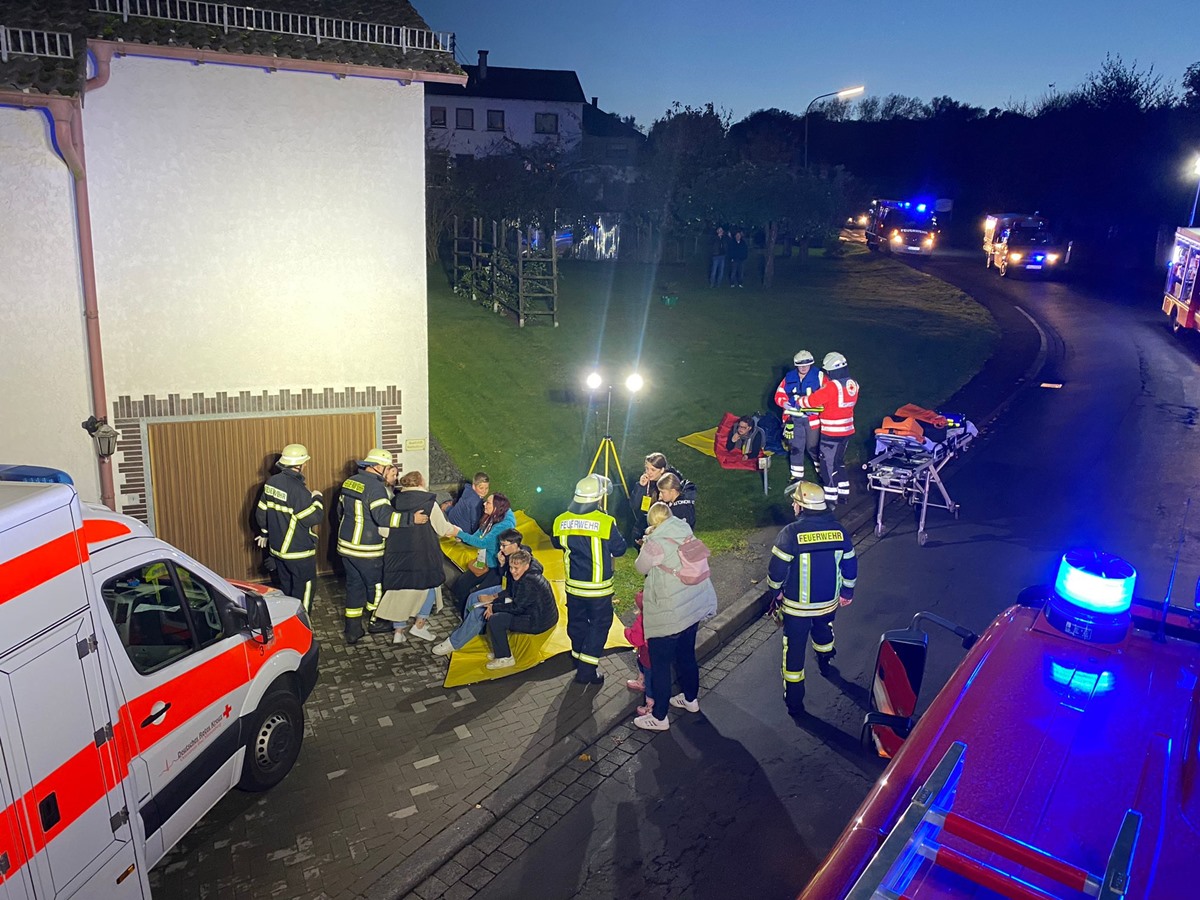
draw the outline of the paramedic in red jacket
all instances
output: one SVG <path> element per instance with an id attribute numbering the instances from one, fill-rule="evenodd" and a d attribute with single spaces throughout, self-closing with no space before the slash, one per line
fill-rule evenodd
<path id="1" fill-rule="evenodd" d="M 857 557 L 849 535 L 827 508 L 822 490 L 815 484 L 801 482 L 789 486 L 788 493 L 798 518 L 779 533 L 772 548 L 768 571 L 768 584 L 780 600 L 784 632 L 783 663 L 784 695 L 789 714 L 794 717 L 804 716 L 805 676 L 805 657 L 810 636 L 822 675 L 828 675 L 835 654 L 833 623 L 838 608 L 852 603 L 857 574 Z"/>
<path id="2" fill-rule="evenodd" d="M 850 376 L 846 359 L 840 352 L 830 352 L 824 358 L 823 363 L 826 379 L 824 384 L 806 398 L 801 407 L 815 411 L 819 414 L 820 437 L 819 441 L 820 475 L 827 503 L 832 506 L 839 502 L 847 502 L 849 495 L 849 479 L 844 459 L 848 443 L 855 433 L 854 408 L 859 396 L 859 384 Z"/>
<path id="3" fill-rule="evenodd" d="M 796 481 L 804 478 L 804 456 L 809 456 L 817 473 L 820 469 L 818 452 L 819 428 L 819 415 L 792 416 L 785 412 L 782 416 L 783 430 L 783 440 L 789 447 L 789 462 L 791 478 Z M 794 370 L 787 372 L 779 384 L 775 393 L 774 401 L 781 410 L 790 407 L 799 409 L 804 407 L 806 398 L 826 383 L 824 374 L 814 367 L 815 359 L 809 350 L 799 350 L 794 357 Z"/>

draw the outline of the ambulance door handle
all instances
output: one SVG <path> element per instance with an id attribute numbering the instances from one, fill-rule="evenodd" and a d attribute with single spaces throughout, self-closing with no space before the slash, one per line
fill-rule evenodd
<path id="1" fill-rule="evenodd" d="M 142 721 L 141 726 L 144 728 L 157 723 L 166 713 L 170 708 L 172 704 L 169 701 L 153 712 Z"/>

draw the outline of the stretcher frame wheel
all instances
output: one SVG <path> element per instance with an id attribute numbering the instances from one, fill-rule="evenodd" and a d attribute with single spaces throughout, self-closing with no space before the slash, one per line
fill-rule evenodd
<path id="1" fill-rule="evenodd" d="M 923 547 L 927 544 L 928 536 L 927 532 L 921 530 L 918 534 L 918 540 L 919 546 Z"/>
<path id="2" fill-rule="evenodd" d="M 883 533 L 883 528 L 882 524 L 877 523 L 874 530 L 875 537 L 882 537 Z"/>

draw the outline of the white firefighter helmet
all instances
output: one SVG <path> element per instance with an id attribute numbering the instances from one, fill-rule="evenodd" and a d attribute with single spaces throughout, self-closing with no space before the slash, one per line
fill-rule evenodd
<path id="1" fill-rule="evenodd" d="M 278 463 L 279 467 L 295 467 L 300 466 L 310 460 L 310 456 L 304 444 L 292 443 L 284 447 Z"/>
<path id="2" fill-rule="evenodd" d="M 362 464 L 364 468 L 375 466 L 392 467 L 394 464 L 392 453 L 382 448 L 377 447 L 370 450 L 362 460 Z"/>
<path id="3" fill-rule="evenodd" d="M 811 365 L 814 363 L 815 359 L 812 353 L 807 350 L 799 350 L 794 357 L 794 366 L 807 365 Z"/>
<path id="4" fill-rule="evenodd" d="M 847 367 L 847 361 L 844 355 L 838 352 L 829 352 L 823 359 L 822 367 L 827 371 L 831 371 Z"/>
<path id="5" fill-rule="evenodd" d="M 611 492 L 612 486 L 611 480 L 603 475 L 595 474 L 590 474 L 577 482 L 574 494 L 574 502 L 582 504 L 599 502 L 602 497 L 606 496 Z"/>
<path id="6" fill-rule="evenodd" d="M 786 493 L 792 501 L 800 505 L 802 509 L 818 511 L 826 509 L 826 502 L 823 488 L 818 485 L 805 481 L 797 481 L 788 486 Z"/>

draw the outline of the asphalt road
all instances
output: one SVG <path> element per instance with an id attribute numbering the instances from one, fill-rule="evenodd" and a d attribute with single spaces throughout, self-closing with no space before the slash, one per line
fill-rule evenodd
<path id="1" fill-rule="evenodd" d="M 1200 347 L 1169 334 L 1154 291 L 1053 281 L 1000 279 L 973 254 L 962 253 L 923 262 L 924 269 L 1001 308 L 1019 307 L 1036 320 L 1045 338 L 1045 365 L 963 459 L 946 472 L 949 489 L 962 508 L 959 520 L 931 510 L 928 544 L 919 548 L 912 514 L 896 503 L 887 510 L 885 535 L 859 534 L 860 574 L 855 603 L 838 615 L 838 677 L 824 680 L 810 663 L 807 700 L 813 719 L 801 728 L 786 717 L 781 697 L 779 638 L 774 635 L 701 700 L 702 714 L 672 716 L 674 724 L 564 817 L 478 895 L 482 898 L 541 897 L 794 897 L 807 881 L 883 768 L 859 750 L 859 733 L 878 636 L 885 629 L 903 627 L 918 610 L 931 610 L 979 631 L 1025 587 L 1051 579 L 1058 554 L 1072 545 L 1090 545 L 1123 555 L 1139 569 L 1139 596 L 1164 597 L 1186 502 L 1195 492 L 1200 382 L 1195 378 Z M 923 700 L 927 704 L 963 654 L 952 636 L 933 634 Z M 1190 600 L 1200 571 L 1199 510 L 1192 517 L 1175 587 L 1176 600 Z"/>

